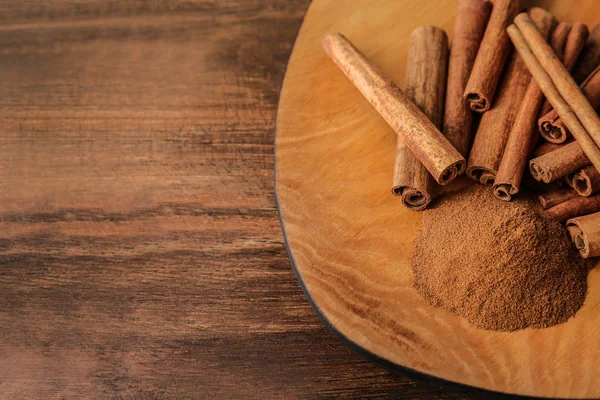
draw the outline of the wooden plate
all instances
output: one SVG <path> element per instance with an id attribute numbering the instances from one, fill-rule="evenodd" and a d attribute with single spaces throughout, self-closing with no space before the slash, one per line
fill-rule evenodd
<path id="1" fill-rule="evenodd" d="M 326 33 L 341 31 L 399 85 L 403 82 L 409 34 L 417 26 L 427 24 L 441 26 L 451 35 L 455 13 L 455 1 L 427 0 L 314 0 L 308 12 L 291 57 L 281 95 L 276 136 L 276 190 L 282 223 L 294 266 L 309 298 L 326 323 L 354 347 L 396 370 L 497 392 L 544 397 L 600 398 L 600 269 L 591 270 L 589 277 L 590 291 L 584 307 L 567 323 L 548 329 L 528 329 L 510 333 L 499 333 L 477 329 L 465 320 L 445 311 L 431 307 L 413 289 L 409 263 L 414 240 L 421 223 L 421 214 L 406 211 L 390 192 L 396 136 L 322 51 L 321 42 Z M 536 2 L 563 20 L 584 22 L 591 26 L 600 21 L 600 11 L 595 0 Z"/>

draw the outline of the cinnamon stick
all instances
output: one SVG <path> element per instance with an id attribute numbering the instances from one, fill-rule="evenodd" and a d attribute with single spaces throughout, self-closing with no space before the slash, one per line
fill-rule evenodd
<path id="1" fill-rule="evenodd" d="M 587 25 L 577 22 L 572 25 L 568 23 L 562 22 L 557 27 L 553 33 L 551 43 L 553 48 L 567 69 L 567 70 L 572 71 L 584 47 L 589 36 L 589 30 Z M 551 104 L 546 100 L 543 105 L 540 117 L 546 114 L 552 110 Z"/>
<path id="2" fill-rule="evenodd" d="M 567 144 L 558 144 L 552 143 L 545 141 L 541 141 L 541 142 L 534 150 L 532 154 L 533 157 L 535 158 L 551 152 L 559 149 L 565 146 Z"/>
<path id="3" fill-rule="evenodd" d="M 463 96 L 473 111 L 483 113 L 490 109 L 504 66 L 508 58 L 511 48 L 509 39 L 506 33 L 506 28 L 521 9 L 521 0 L 496 0 L 494 4 L 488 24 Z"/>
<path id="4" fill-rule="evenodd" d="M 513 125 L 510 132 L 494 184 L 493 193 L 499 200 L 510 201 L 519 191 L 524 172 L 530 155 L 538 138 L 536 127 L 536 123 L 539 110 L 544 100 L 543 92 L 534 80 L 530 80 Z M 545 10 L 534 8 L 531 12 L 532 17 L 535 21 L 535 13 L 541 13 L 540 22 L 535 23 L 541 33 L 547 40 L 556 22 L 553 16 Z"/>
<path id="5" fill-rule="evenodd" d="M 517 26 L 511 25 L 507 30 L 513 42 L 544 93 L 562 118 L 582 149 L 596 167 L 600 169 L 600 149 L 594 139 L 600 139 L 600 119 L 563 65 L 557 58 L 550 46 L 546 43 L 533 22 L 526 14 L 521 14 L 514 19 Z"/>
<path id="6" fill-rule="evenodd" d="M 491 110 L 487 111 L 482 117 L 476 134 L 468 161 L 466 173 L 471 178 L 482 184 L 490 185 L 494 182 L 508 138 L 509 133 L 517 114 L 518 109 L 529 84 L 531 77 L 523 61 L 517 52 L 512 52 L 500 83 L 494 106 Z M 540 8 L 534 8 L 530 11 L 538 23 L 545 24 L 549 14 Z"/>
<path id="7" fill-rule="evenodd" d="M 600 118 L 597 114 L 592 106 L 573 79 L 566 67 L 556 56 L 553 50 L 548 44 L 545 39 L 540 33 L 535 24 L 526 13 L 521 13 L 515 19 L 515 24 L 533 54 L 547 75 L 562 98 L 587 132 L 587 136 L 593 140 L 596 144 L 596 150 L 600 144 Z M 560 107 L 555 107 L 559 113 L 561 113 Z M 580 139 L 575 135 L 576 141 Z M 549 98 L 552 104 L 553 98 Z M 598 167 L 600 168 L 600 159 Z M 585 146 L 581 147 L 585 150 Z"/>
<path id="8" fill-rule="evenodd" d="M 548 183 L 543 183 L 545 182 L 535 180 L 530 173 L 524 175 L 524 184 L 536 193 L 540 194 L 558 191 L 563 188 L 566 182 L 558 180 Z M 567 144 L 556 144 L 547 142 L 542 140 L 532 152 L 532 157 L 535 158 L 559 149 L 565 146 Z"/>
<path id="9" fill-rule="evenodd" d="M 600 24 L 597 24 L 592 30 L 577 62 L 573 71 L 573 79 L 580 85 L 600 64 Z"/>
<path id="10" fill-rule="evenodd" d="M 540 194 L 538 197 L 540 203 L 542 207 L 546 210 L 560 204 L 579 196 L 577 192 L 571 188 L 561 188 L 561 189 L 545 193 Z"/>
<path id="11" fill-rule="evenodd" d="M 583 258 L 587 258 L 600 256 L 600 213 L 596 213 L 568 220 L 566 225 L 573 242 L 579 251 Z"/>
<path id="12" fill-rule="evenodd" d="M 600 191 L 600 174 L 593 166 L 589 166 L 584 168 L 580 171 L 575 174 L 572 181 L 573 183 L 573 187 L 577 192 L 580 196 L 588 197 Z"/>
<path id="13" fill-rule="evenodd" d="M 564 222 L 570 219 L 589 214 L 599 212 L 600 210 L 600 193 L 589 197 L 577 197 L 548 209 L 546 211 L 551 217 L 560 222 Z"/>
<path id="14" fill-rule="evenodd" d="M 600 24 L 597 24 L 589 34 L 586 42 L 581 51 L 579 58 L 574 58 L 574 67 L 572 71 L 573 78 L 577 84 L 583 84 L 600 64 Z M 540 119 L 545 118 L 551 125 L 559 118 L 557 114 L 545 115 L 552 111 L 552 106 L 547 100 L 541 112 Z M 548 140 L 554 140 L 559 143 L 563 137 L 563 131 L 554 132 L 552 128 L 548 127 L 548 137 L 542 131 L 542 136 Z M 540 120 L 540 125 L 544 122 Z M 556 127 L 560 130 L 562 127 Z M 564 127 L 564 123 L 560 126 Z M 540 127 L 540 131 L 544 128 Z"/>
<path id="15" fill-rule="evenodd" d="M 600 23 L 593 28 L 581 52 L 580 56 L 576 61 L 573 71 L 573 78 L 577 84 L 582 85 L 591 75 L 595 75 L 594 72 L 600 65 Z M 539 128 L 542 135 L 546 140 L 553 141 L 559 143 L 566 137 L 570 136 L 562 119 L 559 125 L 553 126 L 559 119 L 558 114 L 552 110 L 551 104 L 548 109 L 543 110 L 539 123 Z M 551 125 L 545 128 L 541 124 L 548 124 Z"/>
<path id="16" fill-rule="evenodd" d="M 564 51 L 563 63 L 569 72 L 572 72 L 583 50 L 590 35 L 590 31 L 586 24 L 578 22 L 574 22 L 570 31 Z"/>
<path id="17" fill-rule="evenodd" d="M 577 142 L 572 142 L 555 151 L 543 155 L 530 160 L 529 164 L 530 172 L 534 179 L 548 183 L 566 176 L 590 164 L 590 160 L 585 154 Z"/>
<path id="18" fill-rule="evenodd" d="M 551 45 L 560 59 L 564 62 L 565 50 L 567 41 L 571 31 L 573 25 L 567 22 L 560 22 L 556 27 L 552 33 L 550 41 Z"/>
<path id="19" fill-rule="evenodd" d="M 398 135 L 400 135 L 407 146 L 431 174 L 439 184 L 444 185 L 452 181 L 463 172 L 466 164 L 465 160 L 427 117 L 391 80 L 387 78 L 358 51 L 343 35 L 338 33 L 327 36 L 324 40 L 323 45 L 326 52 L 330 57 Z"/>
<path id="20" fill-rule="evenodd" d="M 472 136 L 472 113 L 463 99 L 463 95 L 489 19 L 492 6 L 491 2 L 484 0 L 459 0 L 452 45 L 450 55 L 443 127 L 442 132 L 454 146 L 463 156 L 467 158 Z"/>
<path id="21" fill-rule="evenodd" d="M 498 91 L 493 109 L 486 112 L 482 117 L 474 139 L 468 161 L 466 175 L 484 185 L 490 185 L 494 182 L 511 127 L 516 116 L 516 112 L 529 83 L 530 77 L 522 61 L 517 54 L 513 53 L 510 57 Z"/>
<path id="22" fill-rule="evenodd" d="M 541 188 L 549 188 L 550 184 L 546 184 L 541 181 L 536 181 L 531 174 L 526 174 L 527 181 L 527 185 L 533 189 L 537 192 L 543 191 L 541 192 L 555 191 L 562 188 L 563 185 L 566 184 L 570 187 L 573 187 L 569 179 L 571 174 L 563 178 L 562 182 L 559 180 L 555 180 L 550 183 L 558 184 L 556 188 L 551 188 L 548 190 L 538 190 Z M 552 143 L 542 140 L 540 144 L 535 148 L 532 154 L 533 159 L 557 150 L 565 146 L 573 141 L 571 136 L 565 143 L 559 144 Z"/>
<path id="23" fill-rule="evenodd" d="M 431 26 L 423 26 L 413 30 L 410 41 L 405 84 L 405 93 L 438 128 L 442 126 L 448 57 L 448 39 L 446 34 L 442 29 Z M 398 137 L 392 190 L 395 195 L 400 196 L 404 205 L 408 208 L 414 210 L 421 210 L 425 209 L 437 193 L 436 183 L 431 175 L 405 144 L 402 138 Z"/>
<path id="24" fill-rule="evenodd" d="M 574 171 L 576 172 L 573 172 L 564 177 L 563 176 L 563 181 L 571 188 L 573 188 L 574 187 L 573 182 L 573 180 L 578 171 Z M 558 181 L 554 181 L 554 182 L 558 182 L 561 180 L 556 180 Z"/>
<path id="25" fill-rule="evenodd" d="M 570 135 L 570 133 L 562 119 L 560 118 L 555 110 L 552 110 L 540 118 L 538 124 L 541 135 L 548 141 L 554 143 L 563 143 Z M 596 110 L 600 110 L 600 66 L 592 72 L 592 73 L 584 82 L 581 86 L 582 91 L 592 106 Z"/>

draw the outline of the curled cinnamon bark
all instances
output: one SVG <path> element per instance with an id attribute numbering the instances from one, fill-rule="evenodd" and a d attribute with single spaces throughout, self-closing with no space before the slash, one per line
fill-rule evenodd
<path id="1" fill-rule="evenodd" d="M 458 10 L 450 54 L 443 128 L 442 132 L 463 156 L 467 158 L 472 137 L 472 112 L 463 99 L 463 94 L 473 67 L 489 18 L 492 6 L 491 2 L 483 0 L 458 0 Z"/>
<path id="2" fill-rule="evenodd" d="M 567 222 L 567 227 L 573 242 L 579 251 L 583 258 L 587 258 L 600 256 L 600 213 L 596 213 L 572 219 Z"/>
<path id="3" fill-rule="evenodd" d="M 409 49 L 405 86 L 405 93 L 433 123 L 437 127 L 441 127 L 442 123 L 448 58 L 448 39 L 446 34 L 442 29 L 431 26 L 421 26 L 412 31 Z M 436 182 L 423 165 L 405 144 L 402 138 L 398 137 L 392 190 L 395 195 L 401 197 L 403 204 L 408 208 L 414 210 L 424 210 L 439 192 Z"/>
<path id="4" fill-rule="evenodd" d="M 586 197 L 590 196 L 600 191 L 600 173 L 591 165 L 584 168 L 580 171 L 576 173 L 572 179 L 573 188 L 576 190 L 579 195 Z"/>
<path id="5" fill-rule="evenodd" d="M 537 115 L 545 98 L 543 93 L 535 80 L 530 80 L 529 84 L 517 113 L 514 124 L 512 126 L 496 178 L 493 190 L 494 195 L 500 200 L 509 201 L 519 192 L 524 172 L 530 155 L 539 137 L 536 128 Z M 537 23 L 538 29 L 547 38 L 556 22 L 549 12 Z M 530 13 L 534 15 L 534 10 Z"/>
<path id="6" fill-rule="evenodd" d="M 562 147 L 557 150 L 532 159 L 529 163 L 530 172 L 534 179 L 548 183 L 564 177 L 590 164 L 590 160 L 585 154 L 577 142 L 572 142 Z"/>
<path id="7" fill-rule="evenodd" d="M 500 78 L 511 49 L 510 41 L 506 33 L 506 29 L 520 10 L 522 5 L 520 0 L 496 0 L 494 4 L 490 18 L 470 76 L 463 96 L 473 111 L 482 113 L 488 111 L 491 107 Z"/>
<path id="8" fill-rule="evenodd" d="M 534 23 L 527 14 L 521 13 L 515 19 L 515 25 L 508 26 L 507 31 L 516 48 L 544 93 L 565 123 L 595 168 L 600 169 L 600 119 L 593 108 L 553 50 L 546 42 Z"/>
<path id="9" fill-rule="evenodd" d="M 571 134 L 563 120 L 554 109 L 540 118 L 538 122 L 539 130 L 543 138 L 552 143 L 563 143 Z M 592 73 L 584 82 L 581 86 L 581 90 L 596 111 L 600 111 L 600 66 L 592 72 Z"/>
<path id="10" fill-rule="evenodd" d="M 468 176 L 482 184 L 490 185 L 494 183 L 504 152 L 509 135 L 530 81 L 531 77 L 522 59 L 517 52 L 512 52 L 498 90 L 494 107 L 482 116 L 474 141 L 469 158 L 466 172 Z M 532 8 L 530 13 L 534 23 L 542 29 L 547 37 L 552 26 L 555 21 L 551 14 L 540 8 Z"/>

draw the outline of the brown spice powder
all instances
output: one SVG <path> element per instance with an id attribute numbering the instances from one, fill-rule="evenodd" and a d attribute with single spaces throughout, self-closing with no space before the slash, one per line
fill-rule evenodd
<path id="1" fill-rule="evenodd" d="M 532 327 L 543 328 L 565 322 L 576 313 L 583 304 L 587 291 L 587 272 L 590 264 L 581 258 L 571 243 L 563 226 L 548 217 L 534 199 L 523 196 L 511 202 L 499 202 L 487 187 L 475 185 L 464 191 L 448 195 L 433 208 L 425 211 L 422 230 L 417 240 L 412 262 L 416 289 L 434 306 L 444 308 L 465 318 L 477 327 L 490 330 L 511 331 Z"/>

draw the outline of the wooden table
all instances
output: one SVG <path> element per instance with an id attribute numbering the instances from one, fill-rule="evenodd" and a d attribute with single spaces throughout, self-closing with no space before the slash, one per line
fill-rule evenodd
<path id="1" fill-rule="evenodd" d="M 321 323 L 310 308 L 293 273 L 285 250 L 273 193 L 273 145 L 276 108 L 284 70 L 309 0 L 118 0 L 6 0 L 0 4 L 0 399 L 118 398 L 129 399 L 218 398 L 327 398 L 331 397 L 456 398 L 460 396 L 391 375 L 347 349 Z"/>

